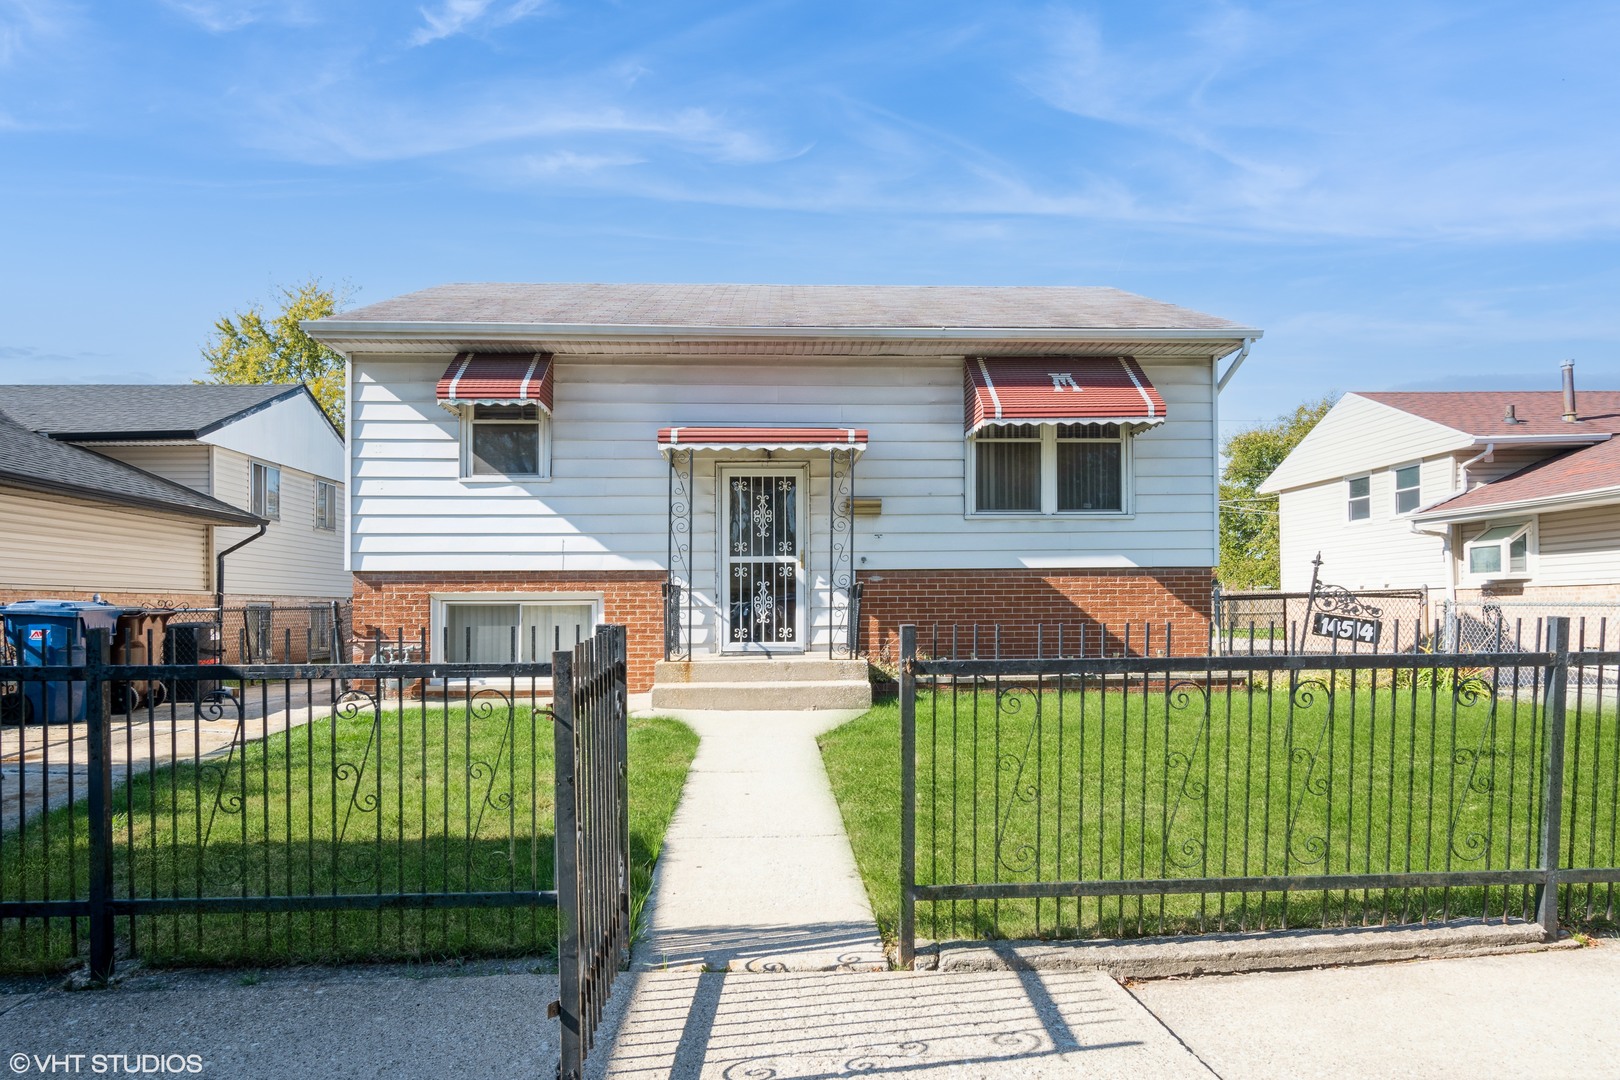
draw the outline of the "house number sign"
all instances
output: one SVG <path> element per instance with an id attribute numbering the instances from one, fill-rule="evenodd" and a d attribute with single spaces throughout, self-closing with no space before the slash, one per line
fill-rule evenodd
<path id="1" fill-rule="evenodd" d="M 1377 646 L 1381 633 L 1381 620 L 1340 615 L 1324 611 L 1314 612 L 1312 631 L 1314 635 Z"/>

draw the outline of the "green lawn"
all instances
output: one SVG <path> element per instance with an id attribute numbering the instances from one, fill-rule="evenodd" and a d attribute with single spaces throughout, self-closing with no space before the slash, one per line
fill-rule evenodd
<path id="1" fill-rule="evenodd" d="M 421 708 L 384 712 L 377 722 L 369 710 L 292 729 L 200 763 L 162 766 L 117 789 L 114 800 L 117 895 L 142 897 L 238 896 L 544 890 L 553 887 L 552 721 L 523 707 L 487 709 L 430 703 Z M 119 921 L 120 943 L 153 964 L 289 963 L 546 954 L 555 951 L 555 912 L 546 909 L 506 908 L 149 916 Z M 628 728 L 633 911 L 638 914 L 648 891 L 652 867 L 699 740 L 687 727 L 670 719 L 632 719 Z M 87 815 L 81 802 L 0 837 L 0 899 L 86 896 Z M 83 920 L 76 941 L 67 920 L 8 920 L 0 929 L 0 971 L 58 969 L 83 951 Z"/>
<path id="2" fill-rule="evenodd" d="M 1319 684 L 1289 688 L 1162 687 L 1150 693 L 1007 690 L 919 695 L 917 713 L 917 871 L 920 884 L 1143 879 L 1533 867 L 1539 836 L 1541 717 L 1528 700 L 1461 697 L 1430 685 L 1331 690 Z M 1129 936 L 1165 932 L 1376 922 L 1523 912 L 1526 889 L 1448 889 L 1380 892 L 1310 892 L 918 904 L 918 934 L 925 938 Z M 892 939 L 899 903 L 899 708 L 891 703 L 822 737 L 823 756 L 880 926 Z M 1611 711 L 1570 719 L 1565 826 L 1566 865 L 1615 865 L 1617 721 Z M 1612 914 L 1612 891 L 1582 887 L 1568 892 L 1575 921 Z"/>

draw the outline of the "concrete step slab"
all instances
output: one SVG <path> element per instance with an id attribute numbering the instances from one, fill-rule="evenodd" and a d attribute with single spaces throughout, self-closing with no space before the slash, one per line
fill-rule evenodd
<path id="1" fill-rule="evenodd" d="M 840 660 L 807 656 L 791 658 L 716 657 L 690 661 L 660 661 L 655 664 L 655 684 L 720 683 L 760 682 L 771 683 L 817 681 L 868 681 L 869 669 L 865 660 Z"/>
<path id="2" fill-rule="evenodd" d="M 864 680 L 816 680 L 787 683 L 743 682 L 722 682 L 655 684 L 652 694 L 652 709 L 713 710 L 748 712 L 784 710 L 825 710 L 868 709 L 871 704 L 870 684 Z"/>

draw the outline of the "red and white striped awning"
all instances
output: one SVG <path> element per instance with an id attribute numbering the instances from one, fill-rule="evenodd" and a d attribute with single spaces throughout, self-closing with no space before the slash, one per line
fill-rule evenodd
<path id="1" fill-rule="evenodd" d="M 965 423 L 969 434 L 994 424 L 1097 423 L 1144 425 L 1161 423 L 1167 415 L 1164 400 L 1132 357 L 968 358 L 965 363 Z"/>
<path id="2" fill-rule="evenodd" d="M 548 413 L 552 410 L 553 387 L 551 355 L 546 353 L 524 354 L 495 354 L 461 353 L 452 361 L 437 383 L 437 398 L 440 404 L 453 410 L 464 405 L 491 404 L 536 404 Z"/>
<path id="3" fill-rule="evenodd" d="M 679 426 L 661 428 L 658 433 L 658 443 L 661 453 L 679 449 L 724 450 L 848 450 L 865 451 L 868 435 L 867 429 L 836 427 L 777 427 Z"/>

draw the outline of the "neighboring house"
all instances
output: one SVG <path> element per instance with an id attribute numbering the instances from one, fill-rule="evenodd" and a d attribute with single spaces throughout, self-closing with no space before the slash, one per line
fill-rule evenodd
<path id="1" fill-rule="evenodd" d="M 304 637 L 306 621 L 323 637 L 331 617 L 311 618 L 311 609 L 349 598 L 351 587 L 343 556 L 343 439 L 303 385 L 0 385 L 0 550 L 0 602 L 45 596 L 83 599 L 97 593 L 114 603 L 196 607 L 244 608 L 253 651 L 264 656 L 271 634 Z"/>
<path id="2" fill-rule="evenodd" d="M 1345 394 L 1258 490 L 1279 495 L 1281 586 L 1291 592 L 1310 585 L 1313 557 L 1321 552 L 1323 580 L 1352 589 L 1429 588 L 1461 601 L 1508 597 L 1550 604 L 1620 599 L 1620 440 L 1620 391 L 1585 391 L 1575 396 L 1571 373 L 1567 391 L 1395 392 Z"/>
<path id="3" fill-rule="evenodd" d="M 309 333 L 350 357 L 351 557 L 357 633 L 430 627 L 435 659 L 531 657 L 603 620 L 629 625 L 632 689 L 646 690 L 665 652 L 678 657 L 891 655 L 900 623 L 981 625 L 1008 624 L 1004 649 L 1033 649 L 1033 623 L 1080 623 L 1135 624 L 1177 624 L 1195 649 L 1205 642 L 1216 548 L 1216 366 L 1259 334 L 1224 320 L 1107 288 L 977 288 L 476 284 L 433 288 L 306 324 Z M 692 664 L 665 675 L 696 679 Z"/>

